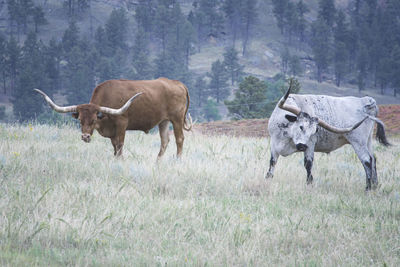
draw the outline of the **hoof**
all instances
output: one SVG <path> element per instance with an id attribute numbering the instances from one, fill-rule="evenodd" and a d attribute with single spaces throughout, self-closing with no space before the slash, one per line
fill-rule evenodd
<path id="1" fill-rule="evenodd" d="M 265 179 L 272 179 L 273 178 L 273 174 L 269 172 L 265 175 Z"/>

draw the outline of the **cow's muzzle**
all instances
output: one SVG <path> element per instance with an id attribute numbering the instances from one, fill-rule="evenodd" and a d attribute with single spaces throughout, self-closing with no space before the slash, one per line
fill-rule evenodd
<path id="1" fill-rule="evenodd" d="M 91 137 L 90 134 L 87 134 L 85 133 L 81 135 L 81 138 L 84 142 L 89 143 L 91 141 Z"/>
<path id="2" fill-rule="evenodd" d="M 304 151 L 309 147 L 307 145 L 300 143 L 296 145 L 296 149 L 299 151 Z"/>

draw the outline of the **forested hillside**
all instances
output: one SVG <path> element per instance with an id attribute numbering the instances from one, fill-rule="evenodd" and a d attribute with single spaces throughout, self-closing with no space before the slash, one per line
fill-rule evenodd
<path id="1" fill-rule="evenodd" d="M 372 95 L 381 103 L 399 103 L 400 77 L 400 2 L 396 0 L 336 0 L 315 0 L 311 1 L 295 0 L 180 0 L 0 0 L 0 120 L 14 120 L 25 121 L 35 118 L 48 119 L 43 101 L 32 89 L 40 88 L 61 104 L 76 104 L 88 102 L 94 87 L 102 81 L 110 79 L 153 79 L 161 76 L 181 80 L 189 87 L 192 102 L 190 110 L 193 116 L 200 120 L 216 120 L 224 117 L 237 118 L 258 118 L 268 116 L 276 101 L 281 95 L 287 77 L 295 77 L 299 82 L 296 90 L 306 93 L 315 93 Z"/>

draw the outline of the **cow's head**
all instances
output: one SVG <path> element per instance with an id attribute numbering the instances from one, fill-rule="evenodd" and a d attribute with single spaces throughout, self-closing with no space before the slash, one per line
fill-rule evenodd
<path id="1" fill-rule="evenodd" d="M 138 93 L 129 99 L 120 109 L 116 109 L 105 107 L 100 106 L 91 103 L 64 107 L 61 107 L 55 104 L 45 93 L 38 89 L 33 89 L 42 95 L 50 106 L 52 108 L 56 111 L 61 113 L 65 113 L 72 112 L 72 116 L 80 121 L 81 127 L 82 132 L 81 139 L 86 142 L 90 142 L 91 136 L 93 132 L 96 127 L 99 120 L 103 119 L 104 114 L 117 115 L 121 115 L 128 110 L 133 100 L 142 93 Z"/>
<path id="2" fill-rule="evenodd" d="M 369 117 L 367 116 L 362 120 L 351 127 L 345 128 L 339 128 L 331 125 L 319 118 L 311 116 L 296 106 L 284 104 L 288 97 L 292 88 L 293 80 L 290 80 L 289 88 L 283 98 L 278 102 L 278 107 L 291 113 L 292 114 L 286 114 L 285 117 L 289 122 L 288 127 L 288 135 L 293 141 L 296 146 L 297 150 L 304 151 L 308 148 L 311 138 L 316 134 L 318 130 L 318 126 L 320 126 L 331 132 L 338 134 L 345 134 L 350 132 L 360 126 L 363 121 Z"/>

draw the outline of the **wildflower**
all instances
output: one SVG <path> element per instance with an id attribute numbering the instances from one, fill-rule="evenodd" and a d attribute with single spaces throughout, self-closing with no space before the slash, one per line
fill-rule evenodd
<path id="1" fill-rule="evenodd" d="M 251 222 L 251 217 L 250 213 L 249 215 L 243 214 L 245 213 L 241 213 L 239 214 L 240 218 L 240 221 L 249 222 Z"/>

